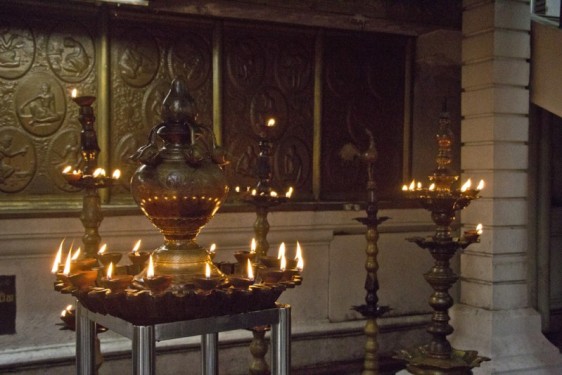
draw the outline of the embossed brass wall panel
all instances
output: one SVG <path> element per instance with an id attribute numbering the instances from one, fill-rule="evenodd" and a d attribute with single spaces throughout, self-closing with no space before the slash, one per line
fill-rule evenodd
<path id="1" fill-rule="evenodd" d="M 69 101 L 70 90 L 76 87 L 81 94 L 98 96 L 98 132 L 104 140 L 100 161 L 108 169 L 120 168 L 123 172 L 122 184 L 111 190 L 108 203 L 132 204 L 127 183 L 135 167 L 128 157 L 146 141 L 149 130 L 159 122 L 160 104 L 173 76 L 183 75 L 199 108 L 198 121 L 220 129 L 221 143 L 228 149 L 230 164 L 226 169 L 229 185 L 245 187 L 256 183 L 253 167 L 258 154 L 256 127 L 272 116 L 277 122 L 273 153 L 273 183 L 278 191 L 293 185 L 296 190 L 295 201 L 312 201 L 317 194 L 324 201 L 364 200 L 365 177 L 359 164 L 342 161 L 341 152 L 344 143 L 353 142 L 361 149 L 367 148 L 364 127 L 368 127 L 374 135 L 382 162 L 377 164 L 375 180 L 379 181 L 380 199 L 390 199 L 402 181 L 403 168 L 404 132 L 406 37 L 381 34 L 321 30 L 313 28 L 157 14 L 88 6 L 57 9 L 45 5 L 33 14 L 22 7 L 0 20 L 0 203 L 33 210 L 39 202 L 55 209 L 80 202 L 81 197 L 61 176 L 62 167 L 79 163 L 79 138 L 78 107 Z M 108 61 L 107 75 L 101 66 L 100 61 Z"/>
<path id="2" fill-rule="evenodd" d="M 296 188 L 298 199 L 312 199 L 312 150 L 314 89 L 314 32 L 306 29 L 266 26 L 229 24 L 224 26 L 223 93 L 223 142 L 229 151 L 231 163 L 228 169 L 228 176 L 232 184 L 244 187 L 256 185 L 254 168 L 258 152 L 257 136 L 258 126 L 266 123 L 269 118 L 277 120 L 272 152 L 273 186 L 277 189 L 284 189 L 290 185 Z"/>
<path id="3" fill-rule="evenodd" d="M 396 196 L 397 187 L 402 183 L 402 164 L 404 141 L 404 127 L 405 65 L 407 39 L 403 37 L 368 33 L 327 33 L 324 42 L 324 65 L 322 98 L 321 183 L 321 200 L 360 200 L 364 198 L 367 176 L 363 173 L 364 167 L 356 160 L 345 160 L 341 158 L 353 152 L 345 144 L 355 144 L 360 151 L 368 148 L 368 138 L 364 128 L 370 129 L 374 137 L 379 156 L 375 171 L 375 179 L 378 183 L 378 193 L 381 200 L 389 199 Z"/>
<path id="4" fill-rule="evenodd" d="M 62 177 L 60 172 L 65 165 L 77 165 L 80 159 L 79 136 L 81 128 L 77 120 L 77 107 L 69 104 L 69 94 L 72 88 L 76 88 L 81 92 L 96 95 L 95 74 L 95 25 L 95 13 L 87 12 L 70 19 L 56 12 L 48 17 L 41 17 L 31 12 L 3 15 L 0 25 L 0 156 L 0 200 L 40 195 L 46 197 L 65 195 L 68 201 L 68 192 L 76 191 Z"/>

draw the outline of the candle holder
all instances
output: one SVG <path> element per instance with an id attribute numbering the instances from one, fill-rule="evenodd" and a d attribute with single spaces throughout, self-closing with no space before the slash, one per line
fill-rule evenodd
<path id="1" fill-rule="evenodd" d="M 108 267 L 110 263 L 113 263 L 115 267 L 116 266 L 122 258 L 122 254 L 117 252 L 102 252 L 104 253 L 99 253 L 95 256 L 104 268 Z"/>
<path id="2" fill-rule="evenodd" d="M 262 282 L 266 284 L 275 284 L 281 281 L 281 279 L 286 271 L 276 268 L 261 268 L 259 269 L 258 270 L 258 274 Z"/>
<path id="3" fill-rule="evenodd" d="M 208 291 L 215 289 L 222 284 L 226 279 L 222 276 L 216 276 L 212 275 L 208 277 L 204 275 L 195 275 L 192 280 L 196 288 L 201 290 Z"/>
<path id="4" fill-rule="evenodd" d="M 280 265 L 281 261 L 277 256 L 263 256 L 259 258 L 259 263 L 261 264 L 267 268 L 273 268 L 280 269 Z"/>
<path id="5" fill-rule="evenodd" d="M 97 259 L 93 258 L 83 258 L 81 259 L 73 260 L 71 263 L 71 270 L 86 271 L 98 266 L 98 262 Z"/>
<path id="6" fill-rule="evenodd" d="M 101 278 L 100 283 L 101 286 L 107 289 L 110 289 L 112 293 L 118 293 L 122 292 L 131 285 L 131 283 L 133 280 L 133 275 L 115 275 L 110 278 L 104 277 Z"/>
<path id="7" fill-rule="evenodd" d="M 256 253 L 255 252 L 245 251 L 238 251 L 234 253 L 234 256 L 237 261 L 241 267 L 247 266 L 247 262 L 249 259 L 251 263 L 253 263 L 256 257 Z"/>
<path id="8" fill-rule="evenodd" d="M 411 349 L 404 349 L 398 352 L 396 358 L 407 361 L 407 370 L 414 374 L 472 374 L 472 369 L 479 366 L 481 362 L 489 360 L 489 358 L 478 356 L 476 351 L 453 349 L 447 338 L 454 330 L 449 323 L 450 318 L 448 312 L 454 302 L 448 291 L 459 278 L 450 267 L 450 260 L 457 252 L 478 241 L 478 235 L 459 238 L 453 238 L 451 231 L 451 224 L 455 218 L 456 212 L 468 206 L 473 199 L 477 199 L 480 188 L 472 189 L 465 186 L 459 189 L 454 186 L 459 177 L 449 166 L 452 160 L 451 149 L 453 138 L 450 128 L 449 114 L 445 110 L 440 114 L 439 127 L 436 137 L 438 145 L 437 167 L 429 178 L 432 184 L 429 188 L 424 188 L 419 184 L 412 183 L 409 187 L 403 187 L 406 197 L 418 201 L 422 207 L 431 212 L 431 217 L 436 226 L 435 235 L 428 237 L 415 237 L 407 239 L 424 249 L 428 249 L 435 262 L 434 266 L 424 276 L 434 291 L 429 300 L 429 304 L 433 309 L 431 322 L 426 330 L 431 336 L 431 341 L 426 345 Z"/>
<path id="9" fill-rule="evenodd" d="M 173 278 L 169 275 L 157 275 L 152 277 L 144 277 L 141 284 L 143 284 L 154 293 L 161 293 L 165 291 L 169 288 L 172 283 Z"/>
<path id="10" fill-rule="evenodd" d="M 98 270 L 87 270 L 83 271 L 80 271 L 76 273 L 69 275 L 68 278 L 69 282 L 75 287 L 79 289 L 83 289 L 94 286 L 98 277 Z"/>
<path id="11" fill-rule="evenodd" d="M 150 256 L 150 253 L 145 251 L 137 251 L 133 252 L 128 252 L 128 257 L 130 261 L 135 268 L 139 270 L 136 273 L 137 273 L 145 267 L 148 260 Z"/>
<path id="12" fill-rule="evenodd" d="M 254 284 L 254 279 L 250 279 L 250 278 L 239 275 L 228 275 L 228 280 L 230 283 L 234 288 L 243 289 L 248 289 L 248 287 Z"/>

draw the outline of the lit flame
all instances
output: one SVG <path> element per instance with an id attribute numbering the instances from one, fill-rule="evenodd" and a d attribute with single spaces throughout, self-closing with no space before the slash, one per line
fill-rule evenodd
<path id="1" fill-rule="evenodd" d="M 470 177 L 461 188 L 461 192 L 465 192 L 466 190 L 470 189 L 472 183 Z"/>
<path id="2" fill-rule="evenodd" d="M 102 168 L 97 168 L 93 173 L 93 177 L 105 176 L 106 175 L 106 171 Z"/>
<path id="3" fill-rule="evenodd" d="M 103 244 L 100 248 L 98 252 L 99 255 L 100 253 L 100 255 L 104 253 L 105 252 L 107 248 L 107 244 Z"/>
<path id="4" fill-rule="evenodd" d="M 299 272 L 303 272 L 302 271 L 304 267 L 304 261 L 302 257 L 302 256 L 298 258 L 297 265 L 297 269 Z"/>
<path id="5" fill-rule="evenodd" d="M 65 262 L 65 266 L 63 270 L 63 274 L 66 276 L 68 276 L 70 274 L 71 266 L 72 250 L 70 249 Z"/>
<path id="6" fill-rule="evenodd" d="M 247 275 L 249 280 L 254 280 L 254 275 L 252 265 L 249 259 L 247 261 Z"/>
<path id="7" fill-rule="evenodd" d="M 480 191 L 484 188 L 485 184 L 483 179 L 482 178 L 477 186 L 476 190 Z"/>
<path id="8" fill-rule="evenodd" d="M 237 186 L 235 188 L 236 193 L 239 193 L 240 192 L 240 188 L 241 187 Z"/>
<path id="9" fill-rule="evenodd" d="M 118 169 L 114 170 L 114 171 L 112 175 L 112 178 L 116 180 L 120 178 L 121 176 L 121 171 Z"/>
<path id="10" fill-rule="evenodd" d="M 256 189 L 252 189 L 251 194 L 253 196 L 255 196 L 257 193 Z"/>
<path id="11" fill-rule="evenodd" d="M 112 261 L 108 267 L 106 274 L 106 278 L 107 280 L 111 280 L 112 274 L 113 276 L 113 263 Z"/>
<path id="12" fill-rule="evenodd" d="M 429 187 L 429 191 L 434 191 L 435 189 L 435 183 L 432 183 Z"/>
<path id="13" fill-rule="evenodd" d="M 80 247 L 78 247 L 76 251 L 73 255 L 71 259 L 73 261 L 77 260 L 79 256 L 81 251 Z"/>
<path id="14" fill-rule="evenodd" d="M 67 315 L 65 314 L 71 313 L 69 312 L 73 309 L 73 305 L 68 305 L 63 311 L 62 309 L 61 316 L 61 317 L 65 317 Z"/>
<path id="15" fill-rule="evenodd" d="M 289 198 L 291 197 L 294 190 L 293 187 L 289 187 L 289 188 L 285 195 L 288 199 Z"/>
<path id="16" fill-rule="evenodd" d="M 154 277 L 154 267 L 152 255 L 150 255 L 149 260 L 149 266 L 148 264 L 147 274 L 146 274 L 149 279 Z"/>
<path id="17" fill-rule="evenodd" d="M 280 269 L 283 271 L 285 271 L 286 267 L 286 259 L 284 254 L 283 254 L 280 261 Z"/>
<path id="18" fill-rule="evenodd" d="M 257 243 L 255 239 L 256 238 L 252 238 L 251 244 L 250 247 L 250 251 L 251 253 L 255 253 L 257 248 Z"/>
<path id="19" fill-rule="evenodd" d="M 71 96 L 72 98 L 76 98 L 78 94 L 76 87 L 75 89 L 74 87 L 71 91 Z"/>
<path id="20" fill-rule="evenodd" d="M 266 126 L 269 127 L 274 127 L 276 123 L 276 120 L 273 118 L 271 118 L 267 121 Z"/>
<path id="21" fill-rule="evenodd" d="M 67 166 L 63 169 L 62 173 L 65 174 L 67 174 L 71 172 L 72 168 L 71 166 Z"/>
<path id="22" fill-rule="evenodd" d="M 408 187 L 405 183 L 402 187 L 402 191 L 408 191 Z"/>
<path id="23" fill-rule="evenodd" d="M 57 272 L 62 259 L 62 247 L 64 242 L 64 238 L 61 242 L 61 243 L 58 250 L 53 264 L 52 271 L 51 271 L 53 274 Z"/>
<path id="24" fill-rule="evenodd" d="M 135 244 L 132 250 L 132 251 L 135 255 L 139 255 L 138 252 L 139 248 L 140 250 L 141 243 L 141 239 L 139 239 Z"/>
<path id="25" fill-rule="evenodd" d="M 481 223 L 476 226 L 476 231 L 478 235 L 481 235 L 483 232 L 483 226 Z"/>
<path id="26" fill-rule="evenodd" d="M 422 184 L 423 183 L 419 182 L 417 184 L 417 189 L 420 190 L 422 189 Z"/>
<path id="27" fill-rule="evenodd" d="M 412 180 L 412 181 L 409 186 L 409 190 L 412 191 L 414 190 L 416 185 L 415 180 Z"/>
<path id="28" fill-rule="evenodd" d="M 276 191 L 271 191 L 270 194 L 271 197 L 277 197 L 277 195 L 278 195 Z"/>
<path id="29" fill-rule="evenodd" d="M 205 275 L 206 279 L 209 279 L 211 275 L 211 271 L 210 267 L 208 263 L 206 263 L 205 266 L 206 266 L 205 269 Z"/>
<path id="30" fill-rule="evenodd" d="M 210 252 L 212 254 L 214 254 L 216 250 L 216 244 L 214 243 L 210 245 L 209 253 Z"/>
<path id="31" fill-rule="evenodd" d="M 298 260 L 302 258 L 302 252 L 301 247 L 299 242 L 297 240 L 296 252 L 295 259 Z"/>
<path id="32" fill-rule="evenodd" d="M 277 259 L 280 259 L 285 256 L 285 244 L 283 241 L 280 245 L 278 252 L 278 256 Z"/>

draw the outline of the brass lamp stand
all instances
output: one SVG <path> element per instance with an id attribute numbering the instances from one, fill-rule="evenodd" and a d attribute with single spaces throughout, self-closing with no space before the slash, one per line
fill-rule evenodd
<path id="1" fill-rule="evenodd" d="M 95 118 L 92 105 L 96 98 L 93 96 L 81 96 L 71 98 L 79 107 L 79 121 L 82 127 L 81 136 L 82 169 L 64 171 L 63 175 L 70 185 L 83 189 L 84 193 L 82 211 L 80 215 L 80 219 L 85 229 L 85 233 L 83 237 L 84 250 L 84 258 L 89 258 L 94 259 L 99 249 L 101 238 L 99 234 L 98 229 L 103 219 L 101 207 L 101 200 L 98 193 L 98 189 L 112 186 L 113 181 L 120 176 L 107 177 L 98 166 L 97 160 L 100 149 L 98 145 L 96 133 L 94 128 Z"/>
<path id="2" fill-rule="evenodd" d="M 444 111 L 440 116 L 438 132 L 436 138 L 438 143 L 437 168 L 429 178 L 431 185 L 424 189 L 421 184 L 414 181 L 408 186 L 402 188 L 407 198 L 418 200 L 421 206 L 431 212 L 431 218 L 437 226 L 434 235 L 426 238 L 416 237 L 407 239 L 424 249 L 428 249 L 435 262 L 433 267 L 424 276 L 434 291 L 429 300 L 429 304 L 433 309 L 432 319 L 426 330 L 432 336 L 429 344 L 410 349 L 404 349 L 398 352 L 396 358 L 407 361 L 407 369 L 411 374 L 429 375 L 454 374 L 459 375 L 472 374 L 472 369 L 489 358 L 478 356 L 476 351 L 453 349 L 447 338 L 454 330 L 450 324 L 448 311 L 454 302 L 448 291 L 459 278 L 450 267 L 450 260 L 458 250 L 464 249 L 471 244 L 479 241 L 479 233 L 468 231 L 460 238 L 452 236 L 451 224 L 457 211 L 467 207 L 473 199 L 477 199 L 483 184 L 483 180 L 476 189 L 471 189 L 469 181 L 459 189 L 454 186 L 459 177 L 449 166 L 452 160 L 451 147 L 453 140 L 448 112 Z"/>
<path id="3" fill-rule="evenodd" d="M 288 197 L 286 195 L 280 196 L 273 190 L 271 185 L 272 173 L 272 154 L 271 152 L 272 148 L 273 130 L 275 126 L 275 119 L 270 119 L 267 123 L 259 126 L 258 140 L 259 151 L 256 163 L 256 174 L 258 181 L 255 188 L 243 195 L 242 200 L 255 206 L 256 212 L 256 220 L 253 225 L 256 242 L 256 256 L 255 260 L 256 264 L 260 263 L 259 259 L 268 255 L 269 245 L 267 238 L 270 226 L 267 218 L 270 208 L 278 205 L 287 201 Z M 265 375 L 270 373 L 270 369 L 265 359 L 268 349 L 268 345 L 265 339 L 265 334 L 269 328 L 268 326 L 261 326 L 252 328 L 253 339 L 250 345 L 250 351 L 252 355 L 249 371 L 250 375 Z"/>
<path id="4" fill-rule="evenodd" d="M 363 153 L 359 155 L 360 159 L 367 163 L 367 171 L 368 175 L 367 188 L 367 205 L 366 209 L 367 217 L 355 219 L 367 227 L 366 237 L 367 243 L 366 252 L 367 258 L 365 264 L 365 268 L 367 272 L 365 283 L 365 288 L 367 292 L 364 305 L 354 306 L 353 309 L 361 313 L 367 320 L 364 330 L 366 336 L 365 353 L 362 375 L 373 375 L 378 374 L 379 365 L 378 358 L 378 348 L 377 337 L 379 330 L 376 320 L 390 309 L 386 306 L 379 306 L 377 292 L 379 288 L 377 273 L 379 266 L 377 261 L 378 249 L 377 243 L 379 236 L 378 229 L 378 225 L 386 221 L 389 217 L 377 217 L 378 211 L 378 201 L 376 193 L 377 188 L 374 178 L 374 165 L 378 157 L 373 136 L 369 130 L 365 129 L 370 140 L 368 149 Z"/>
<path id="5" fill-rule="evenodd" d="M 81 134 L 81 153 L 82 159 L 80 165 L 67 167 L 63 172 L 63 176 L 69 184 L 83 190 L 83 202 L 80 216 L 85 232 L 82 238 L 84 247 L 81 263 L 86 269 L 90 269 L 99 263 L 96 258 L 100 245 L 101 238 L 98 230 L 103 218 L 101 207 L 101 199 L 98 193 L 98 189 L 112 186 L 115 179 L 119 178 L 118 173 L 111 177 L 105 176 L 105 172 L 98 168 L 98 155 L 100 151 L 94 126 L 95 117 L 92 105 L 96 98 L 92 96 L 73 96 L 72 100 L 79 106 L 79 115 L 78 119 L 82 127 Z M 96 373 L 104 362 L 100 347 L 100 342 L 97 334 L 105 331 L 104 327 L 97 325 L 95 332 L 95 364 Z M 74 308 L 67 308 L 60 317 L 67 329 L 76 330 Z"/>

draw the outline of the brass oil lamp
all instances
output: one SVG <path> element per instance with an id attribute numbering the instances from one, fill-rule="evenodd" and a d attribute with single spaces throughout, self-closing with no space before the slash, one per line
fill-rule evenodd
<path id="1" fill-rule="evenodd" d="M 456 212 L 466 208 L 473 199 L 479 198 L 479 193 L 484 184 L 482 180 L 476 189 L 471 188 L 470 178 L 461 188 L 456 187 L 459 176 L 450 167 L 452 159 L 451 152 L 453 137 L 450 127 L 449 114 L 444 110 L 440 116 L 439 127 L 436 137 L 438 146 L 437 167 L 429 178 L 431 185 L 425 189 L 420 182 L 413 181 L 410 185 L 404 185 L 402 189 L 407 198 L 417 200 L 422 207 L 431 212 L 431 217 L 436 226 L 434 236 L 407 238 L 411 242 L 416 243 L 420 248 L 428 249 L 434 260 L 434 266 L 423 276 L 432 288 L 433 292 L 429 299 L 429 304 L 433 309 L 432 319 L 427 328 L 431 338 L 428 344 L 413 348 L 398 351 L 396 358 L 405 360 L 407 369 L 411 374 L 428 375 L 453 374 L 459 375 L 472 374 L 472 369 L 489 358 L 478 356 L 478 352 L 471 350 L 461 350 L 453 348 L 446 337 L 455 330 L 449 323 L 450 318 L 448 312 L 454 302 L 448 291 L 459 278 L 450 267 L 450 260 L 457 252 L 479 241 L 479 233 L 466 232 L 464 237 L 453 237 L 451 223 L 455 220 Z"/>
<path id="2" fill-rule="evenodd" d="M 216 145 L 214 135 L 208 127 L 196 123 L 196 109 L 193 99 L 187 91 L 185 83 L 180 79 L 175 79 L 162 105 L 162 117 L 164 122 L 154 127 L 151 131 L 148 143 L 141 148 L 131 157 L 142 164 L 131 177 L 131 193 L 142 211 L 164 236 L 164 244 L 153 252 L 155 275 L 171 275 L 175 284 L 192 284 L 194 277 L 205 273 L 206 266 L 210 267 L 212 277 L 224 276 L 213 263 L 208 251 L 196 243 L 195 239 L 201 229 L 216 213 L 225 199 L 229 189 L 221 166 L 226 164 L 225 153 Z M 143 277 L 144 270 L 138 277 Z"/>

